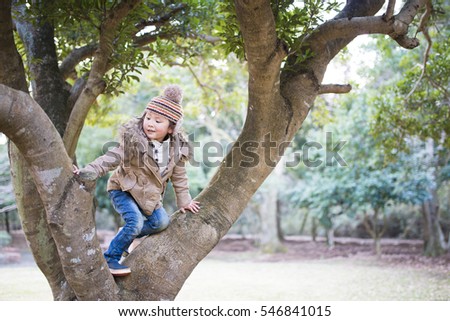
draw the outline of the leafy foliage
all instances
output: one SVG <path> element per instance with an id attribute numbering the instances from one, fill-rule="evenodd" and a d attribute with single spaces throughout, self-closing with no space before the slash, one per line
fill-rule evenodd
<path id="1" fill-rule="evenodd" d="M 403 55 L 400 51 L 388 46 L 383 40 L 379 41 L 378 47 L 388 54 L 380 64 L 389 63 L 388 59 L 396 59 L 399 64 L 391 63 L 392 72 L 403 75 L 401 79 L 386 80 L 380 90 L 384 93 L 374 100 L 376 111 L 372 128 L 372 133 L 380 139 L 387 150 L 395 152 L 407 148 L 407 137 L 417 137 L 422 140 L 431 139 L 445 149 L 450 148 L 450 126 L 447 120 L 450 115 L 450 95 L 449 91 L 450 75 L 448 67 L 450 54 L 450 46 L 447 41 L 450 34 L 450 28 L 444 23 L 429 31 L 432 41 L 431 51 L 424 66 L 424 58 L 425 52 L 421 55 Z"/>
<path id="2" fill-rule="evenodd" d="M 293 168 L 294 172 L 302 172 L 301 178 L 303 183 L 298 185 L 291 190 L 291 201 L 299 207 L 305 207 L 316 217 L 325 228 L 331 228 L 333 218 L 343 214 L 353 218 L 359 214 L 376 210 L 382 210 L 387 206 L 394 204 L 419 204 L 429 198 L 429 187 L 435 184 L 432 173 L 429 169 L 430 164 L 422 144 L 411 145 L 410 153 L 401 152 L 396 162 L 386 162 L 386 156 L 383 149 L 378 146 L 376 139 L 369 134 L 371 108 L 361 109 L 368 104 L 363 97 L 351 96 L 344 100 L 344 105 L 335 110 L 335 121 L 322 128 L 309 127 L 311 132 L 319 132 L 325 131 L 332 132 L 334 137 L 344 138 L 348 139 L 340 153 L 348 166 L 322 166 L 314 168 Z"/>
<path id="3" fill-rule="evenodd" d="M 182 62 L 210 50 L 208 43 L 195 40 L 203 34 L 210 34 L 214 20 L 208 13 L 213 12 L 217 5 L 214 1 L 202 0 L 204 1 L 193 0 L 180 2 L 176 1 L 166 1 L 148 0 L 143 2 L 122 20 L 117 30 L 113 35 L 114 54 L 109 62 L 111 68 L 104 78 L 107 85 L 105 94 L 119 95 L 124 93 L 123 89 L 125 84 L 139 80 L 141 69 L 148 69 L 151 64 L 157 62 L 166 63 L 176 61 Z M 32 23 L 41 23 L 50 22 L 55 28 L 55 38 L 59 62 L 64 61 L 73 51 L 89 47 L 96 48 L 107 12 L 122 4 L 117 1 L 98 0 L 68 1 L 42 1 L 43 5 L 27 0 L 21 0 L 17 2 L 23 10 L 22 16 Z M 91 69 L 93 60 L 92 55 L 89 55 L 76 67 L 71 77 L 76 78 L 88 74 Z M 37 21 L 34 17 L 42 12 L 47 21 Z M 22 55 L 25 61 L 26 56 Z"/>

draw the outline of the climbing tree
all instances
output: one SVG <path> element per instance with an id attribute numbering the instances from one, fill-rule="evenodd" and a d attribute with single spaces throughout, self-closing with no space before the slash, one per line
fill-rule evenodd
<path id="1" fill-rule="evenodd" d="M 0 129 L 14 144 L 10 150 L 14 181 L 24 229 L 37 263 L 49 282 L 56 300 L 173 300 L 185 281 L 195 267 L 211 250 L 237 219 L 254 193 L 278 163 L 286 148 L 306 117 L 317 96 L 323 93 L 350 90 L 349 86 L 321 83 L 329 62 L 357 36 L 364 34 L 386 34 L 400 46 L 410 49 L 417 47 L 420 42 L 408 32 L 415 22 L 432 9 L 429 0 L 408 0 L 398 11 L 394 11 L 395 1 L 389 1 L 386 9 L 380 11 L 386 1 L 376 0 L 349 0 L 333 19 L 323 22 L 323 12 L 339 7 L 332 2 L 308 1 L 296 6 L 294 1 L 270 1 L 266 0 L 223 2 L 186 1 L 182 4 L 166 1 L 43 1 L 15 1 L 12 10 L 10 1 L 2 1 L 0 25 Z M 232 149 L 198 199 L 202 204 L 201 214 L 177 213 L 167 231 L 146 239 L 126 260 L 133 272 L 130 276 L 115 280 L 109 273 L 96 236 L 92 208 L 92 186 L 82 187 L 72 174 L 72 165 L 77 141 L 87 114 L 99 95 L 120 91 L 120 85 L 138 66 L 143 67 L 157 55 L 161 55 L 163 61 L 186 58 L 206 50 L 205 43 L 218 41 L 212 36 L 220 36 L 217 49 L 235 52 L 247 61 L 249 77 L 247 114 L 244 126 Z M 215 14 L 220 21 L 211 28 L 206 25 Z M 147 57 L 142 50 L 152 53 Z"/>

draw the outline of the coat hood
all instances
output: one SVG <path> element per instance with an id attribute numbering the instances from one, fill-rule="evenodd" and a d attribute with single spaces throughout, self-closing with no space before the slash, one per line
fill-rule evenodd
<path id="1" fill-rule="evenodd" d="M 129 121 L 125 123 L 120 127 L 119 132 L 120 142 L 127 141 L 135 143 L 139 143 L 141 146 L 147 146 L 149 142 L 142 128 L 143 124 L 143 118 L 134 118 Z M 175 154 L 179 156 L 181 160 L 187 161 L 193 157 L 193 148 L 184 134 L 180 133 L 175 134 L 170 136 L 171 145 L 175 148 Z"/>

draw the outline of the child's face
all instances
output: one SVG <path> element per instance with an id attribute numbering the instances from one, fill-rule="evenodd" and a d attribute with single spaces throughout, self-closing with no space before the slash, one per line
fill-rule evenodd
<path id="1" fill-rule="evenodd" d="M 151 111 L 147 111 L 144 117 L 143 128 L 144 132 L 149 140 L 156 140 L 162 142 L 167 135 L 172 133 L 174 131 L 170 127 L 170 123 L 168 119 L 158 114 Z"/>

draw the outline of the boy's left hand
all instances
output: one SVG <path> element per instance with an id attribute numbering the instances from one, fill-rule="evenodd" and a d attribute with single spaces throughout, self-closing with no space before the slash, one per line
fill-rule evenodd
<path id="1" fill-rule="evenodd" d="M 185 206 L 185 207 L 180 209 L 181 212 L 184 213 L 188 210 L 192 212 L 193 213 L 198 213 L 200 209 L 199 203 L 198 201 L 192 200 L 189 205 Z"/>

